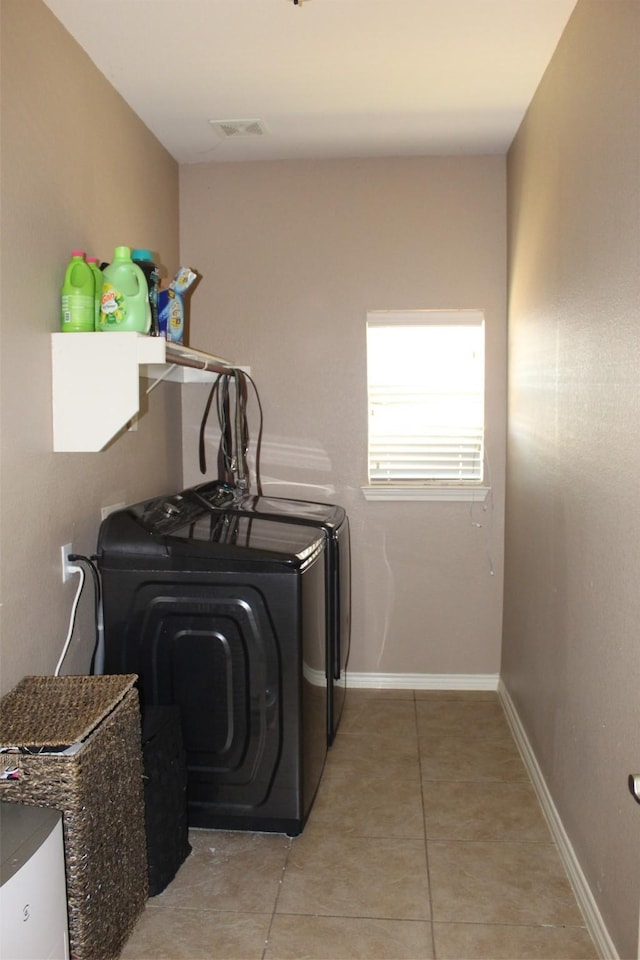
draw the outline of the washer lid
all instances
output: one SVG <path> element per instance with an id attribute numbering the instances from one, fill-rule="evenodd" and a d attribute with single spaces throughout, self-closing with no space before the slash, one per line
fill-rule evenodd
<path id="1" fill-rule="evenodd" d="M 186 541 L 237 548 L 304 560 L 323 548 L 325 541 L 324 533 L 319 528 L 243 515 L 233 511 L 220 511 L 210 512 L 205 510 L 198 518 L 190 517 L 184 524 L 177 520 L 170 530 L 165 527 L 162 533 L 172 541 Z"/>
<path id="2" fill-rule="evenodd" d="M 188 556 L 204 567 L 211 560 L 255 565 L 262 561 L 269 563 L 277 562 L 296 569 L 307 566 L 326 548 L 328 534 L 320 525 L 307 525 L 209 508 L 206 503 L 181 494 L 175 494 L 139 503 L 112 513 L 102 522 L 98 540 L 98 555 L 102 569 L 111 566 L 126 568 L 134 563 L 181 565 Z"/>
<path id="3" fill-rule="evenodd" d="M 343 524 L 346 516 L 344 508 L 338 505 L 320 502 L 270 496 L 247 495 L 238 500 L 234 499 L 232 489 L 227 485 L 215 481 L 202 484 L 183 492 L 183 496 L 187 498 L 193 493 L 214 508 L 226 511 L 235 511 L 275 519 L 280 517 L 324 527 L 331 532 Z"/>

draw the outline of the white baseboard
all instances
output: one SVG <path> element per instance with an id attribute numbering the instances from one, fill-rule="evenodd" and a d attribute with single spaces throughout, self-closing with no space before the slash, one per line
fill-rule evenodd
<path id="1" fill-rule="evenodd" d="M 438 690 L 467 690 L 496 691 L 498 688 L 499 674 L 407 674 L 357 673 L 348 670 L 346 684 L 347 688 Z"/>
<path id="2" fill-rule="evenodd" d="M 610 937 L 590 888 L 563 825 L 515 707 L 505 686 L 501 679 L 498 686 L 498 692 L 510 726 L 555 841 L 589 932 L 601 956 L 607 960 L 619 960 L 619 955 Z"/>

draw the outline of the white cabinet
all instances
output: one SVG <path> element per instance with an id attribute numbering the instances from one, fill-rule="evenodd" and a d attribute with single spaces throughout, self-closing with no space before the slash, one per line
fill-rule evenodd
<path id="1" fill-rule="evenodd" d="M 69 946 L 62 817 L 58 810 L 5 802 L 0 804 L 0 843 L 1 855 L 0 884 L 0 957 L 15 960 L 68 960 Z"/>
<path id="2" fill-rule="evenodd" d="M 53 450 L 60 452 L 93 452 L 101 450 L 139 411 L 140 377 L 177 380 L 182 383 L 212 381 L 221 373 L 233 371 L 233 365 L 220 358 L 155 337 L 126 332 L 102 333 L 52 333 Z"/>

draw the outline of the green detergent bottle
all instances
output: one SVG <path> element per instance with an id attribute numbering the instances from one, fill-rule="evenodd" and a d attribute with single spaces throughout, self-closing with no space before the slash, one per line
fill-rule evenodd
<path id="1" fill-rule="evenodd" d="M 61 332 L 90 332 L 94 330 L 95 320 L 95 281 L 93 272 L 85 259 L 85 251 L 72 251 L 71 258 L 66 270 L 61 292 Z"/>
<path id="2" fill-rule="evenodd" d="M 103 269 L 103 283 L 100 315 L 97 329 L 101 331 L 131 331 L 148 334 L 151 324 L 151 313 L 146 278 L 141 269 L 132 261 L 130 248 L 126 246 L 115 247 L 113 262 Z"/>
<path id="3" fill-rule="evenodd" d="M 90 257 L 86 257 L 86 261 L 93 273 L 95 282 L 94 311 L 94 330 L 98 330 L 101 306 L 103 279 L 103 275 L 99 265 L 100 262 L 98 258 Z"/>

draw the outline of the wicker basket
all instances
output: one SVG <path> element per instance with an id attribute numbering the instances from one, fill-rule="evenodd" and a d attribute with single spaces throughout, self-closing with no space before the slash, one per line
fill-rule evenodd
<path id="1" fill-rule="evenodd" d="M 21 748 L 21 752 L 2 753 L 0 769 L 17 769 L 18 780 L 0 780 L 0 799 L 60 809 L 63 816 L 69 926 L 71 956 L 77 960 L 116 960 L 146 902 L 148 890 L 140 713 L 134 675 L 94 677 L 27 677 L 0 701 L 0 747 Z M 44 752 L 74 744 L 80 744 L 74 753 Z"/>
<path id="2" fill-rule="evenodd" d="M 147 842 L 149 897 L 160 894 L 173 879 L 177 871 L 192 849 L 188 841 L 187 794 L 187 768 L 178 705 L 168 706 L 149 706 L 142 713 L 142 748 L 145 779 L 144 784 Z"/>

